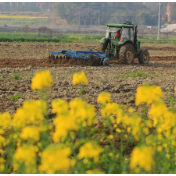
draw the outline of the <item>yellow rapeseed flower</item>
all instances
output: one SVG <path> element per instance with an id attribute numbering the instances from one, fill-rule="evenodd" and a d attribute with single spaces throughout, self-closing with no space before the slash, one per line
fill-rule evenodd
<path id="1" fill-rule="evenodd" d="M 118 104 L 114 103 L 108 103 L 105 105 L 106 106 L 102 108 L 101 111 L 102 116 L 106 116 L 105 117 L 112 115 L 117 115 L 118 113 L 119 108 Z M 112 117 L 111 120 L 113 121 Z"/>
<path id="2" fill-rule="evenodd" d="M 0 154 L 1 154 L 5 151 L 3 149 L 0 149 Z"/>
<path id="3" fill-rule="evenodd" d="M 89 104 L 85 101 L 79 98 L 76 98 L 74 99 L 69 102 L 70 111 L 71 115 L 76 117 L 76 120 L 78 124 L 82 124 L 81 123 L 86 121 L 86 125 L 90 126 L 91 125 L 95 122 L 96 119 L 95 118 L 96 115 L 95 108 L 94 106 Z"/>
<path id="4" fill-rule="evenodd" d="M 66 100 L 59 99 L 55 99 L 57 100 L 53 100 L 52 103 L 52 112 L 54 113 L 61 114 L 67 111 L 69 107 L 68 102 L 64 101 Z"/>
<path id="5" fill-rule="evenodd" d="M 9 129 L 11 126 L 11 115 L 9 113 L 5 112 L 5 113 L 0 114 L 0 127 L 2 127 L 2 129 Z"/>
<path id="6" fill-rule="evenodd" d="M 129 113 L 133 113 L 134 111 L 135 110 L 131 107 L 129 107 L 128 110 Z"/>
<path id="7" fill-rule="evenodd" d="M 153 103 L 148 113 L 149 114 L 149 118 L 153 120 L 153 126 L 156 127 L 158 123 L 162 118 L 163 115 L 167 112 L 167 108 L 164 102 L 160 102 L 156 103 Z"/>
<path id="8" fill-rule="evenodd" d="M 46 114 L 47 108 L 46 102 L 39 100 L 29 100 L 24 102 L 22 107 L 18 108 L 16 112 L 13 116 L 12 124 L 15 129 L 18 129 L 30 124 L 41 124 L 41 123 L 44 119 L 44 115 Z"/>
<path id="9" fill-rule="evenodd" d="M 132 127 L 131 133 L 136 141 L 137 141 L 141 138 L 140 137 L 141 124 L 142 120 L 141 117 L 137 117 L 139 116 L 135 117 L 132 118 L 131 116 L 130 126 Z"/>
<path id="10" fill-rule="evenodd" d="M 112 135 L 113 134 L 109 135 L 108 136 L 109 139 L 113 139 L 115 137 Z"/>
<path id="11" fill-rule="evenodd" d="M 73 78 L 72 82 L 73 86 L 77 85 L 78 84 L 82 84 L 80 83 L 87 85 L 88 84 L 88 80 L 84 72 L 77 72 L 79 73 L 75 73 L 73 76 Z"/>
<path id="12" fill-rule="evenodd" d="M 29 145 L 24 145 L 22 146 L 17 148 L 17 149 L 14 155 L 13 166 L 14 171 L 17 171 L 22 163 L 23 165 L 24 163 L 25 171 L 28 174 L 36 173 L 36 151 L 35 146 Z"/>
<path id="13" fill-rule="evenodd" d="M 167 152 L 166 156 L 169 160 L 170 156 Z"/>
<path id="14" fill-rule="evenodd" d="M 168 133 L 169 131 L 170 130 L 176 126 L 176 115 L 175 113 L 168 110 L 168 111 L 165 112 L 163 116 L 162 120 L 160 120 L 160 126 L 159 124 L 157 128 L 160 128 L 162 133 L 162 131 L 164 131 Z M 166 137 L 168 137 L 167 135 Z"/>
<path id="15" fill-rule="evenodd" d="M 154 102 L 156 102 L 162 98 L 164 96 L 160 87 L 159 86 L 147 85 L 142 85 L 141 87 L 140 85 L 137 89 L 136 98 L 136 102 L 135 102 L 137 106 L 138 106 L 143 103 L 147 103 L 145 104 L 149 105 Z"/>
<path id="16" fill-rule="evenodd" d="M 28 140 L 32 141 L 30 140 L 35 141 L 39 141 L 40 137 L 40 129 L 38 127 L 34 126 L 28 126 L 24 128 L 23 128 L 21 133 L 20 136 L 22 139 Z"/>
<path id="17" fill-rule="evenodd" d="M 170 130 L 176 126 L 176 117 L 175 119 L 176 114 L 173 112 L 168 110 L 164 102 L 159 102 L 157 103 L 153 103 L 150 110 L 149 111 L 149 117 L 152 121 L 153 119 L 153 126 L 156 127 L 157 127 L 157 132 L 160 133 L 165 132 L 166 139 L 169 135 L 170 137 Z"/>
<path id="18" fill-rule="evenodd" d="M 0 135 L 4 134 L 5 133 L 4 129 L 0 128 Z"/>
<path id="19" fill-rule="evenodd" d="M 97 99 L 97 102 L 101 104 L 103 104 L 111 102 L 111 94 L 107 92 L 103 92 L 101 93 L 100 93 Z"/>
<path id="20" fill-rule="evenodd" d="M 87 143 L 80 147 L 79 153 L 78 156 L 79 159 L 88 158 L 94 158 L 94 161 L 97 162 L 100 154 L 102 151 L 101 147 L 99 146 L 94 142 L 87 142 Z"/>
<path id="21" fill-rule="evenodd" d="M 153 155 L 154 153 L 152 147 L 143 146 L 141 147 L 135 147 L 132 152 L 131 156 L 130 167 L 131 169 L 135 169 L 139 167 L 143 169 L 148 172 L 150 172 L 152 170 L 152 166 L 154 165 Z"/>
<path id="22" fill-rule="evenodd" d="M 69 132 L 69 131 L 73 130 L 77 130 L 78 128 L 76 121 L 76 116 L 72 116 L 69 111 L 69 113 L 62 115 L 57 116 L 54 120 L 55 130 L 55 132 L 53 134 L 53 141 L 57 143 L 58 142 L 61 140 L 65 139 L 66 136 L 67 138 L 67 136 Z"/>
<path id="23" fill-rule="evenodd" d="M 149 133 L 149 129 L 146 127 L 145 128 L 144 126 L 143 131 L 146 135 Z"/>
<path id="24" fill-rule="evenodd" d="M 115 130 L 117 133 L 121 133 L 121 129 L 120 128 L 116 128 Z"/>
<path id="25" fill-rule="evenodd" d="M 44 70 L 46 71 L 41 71 L 35 74 L 35 75 L 32 80 L 32 82 L 31 89 L 34 90 L 36 89 L 41 90 L 41 89 L 46 87 L 50 88 L 53 82 L 51 75 L 49 70 Z"/>
<path id="26" fill-rule="evenodd" d="M 69 157 L 71 153 L 71 149 L 69 147 L 61 148 L 60 146 L 56 145 L 49 145 L 41 154 L 41 165 L 39 166 L 39 170 L 41 173 L 52 174 L 56 173 L 57 172 L 65 174 L 69 173 L 69 169 L 75 165 L 75 161 L 74 160 L 69 158 Z"/>
<path id="27" fill-rule="evenodd" d="M 5 159 L 1 157 L 0 158 L 0 171 L 3 171 L 5 167 Z"/>
<path id="28" fill-rule="evenodd" d="M 163 150 L 162 146 L 158 146 L 157 149 L 158 152 L 161 152 Z"/>
<path id="29" fill-rule="evenodd" d="M 96 114 L 95 111 L 95 107 L 91 105 L 86 103 L 87 102 L 79 98 L 75 98 L 69 102 L 69 110 L 67 106 L 68 105 L 64 105 L 64 107 L 61 111 L 61 109 L 55 109 L 55 112 L 60 112 L 65 109 L 66 110 L 68 109 L 68 111 L 63 114 L 58 114 L 58 116 L 54 119 L 55 131 L 53 135 L 53 138 L 54 142 L 58 142 L 61 140 L 62 140 L 68 135 L 69 131 L 73 131 L 72 130 L 76 131 L 80 125 L 87 126 L 89 126 L 93 124 L 96 119 L 95 118 Z M 74 136 L 74 133 L 72 133 L 72 136 Z M 56 103 L 58 106 L 57 102 Z"/>

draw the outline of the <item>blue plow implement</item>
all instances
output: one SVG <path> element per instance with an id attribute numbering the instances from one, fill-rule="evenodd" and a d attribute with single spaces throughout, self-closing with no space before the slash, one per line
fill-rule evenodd
<path id="1" fill-rule="evenodd" d="M 51 62 L 65 64 L 69 63 L 74 65 L 74 62 L 77 65 L 91 65 L 89 66 L 97 65 L 101 65 L 105 66 L 109 65 L 109 60 L 107 56 L 106 56 L 104 52 L 95 52 L 91 50 L 85 51 L 80 51 L 64 50 L 60 50 L 60 52 L 51 52 L 49 57 L 49 61 Z"/>

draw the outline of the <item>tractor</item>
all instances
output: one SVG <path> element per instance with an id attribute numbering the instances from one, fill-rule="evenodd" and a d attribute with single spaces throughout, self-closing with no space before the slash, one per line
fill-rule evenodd
<path id="1" fill-rule="evenodd" d="M 148 64 L 149 60 L 149 54 L 147 50 L 141 50 L 140 47 L 140 41 L 137 40 L 137 26 L 129 22 L 126 22 L 122 24 L 107 24 L 106 27 L 107 25 L 106 37 L 103 37 L 100 41 L 100 45 L 102 47 L 98 50 L 102 50 L 100 51 L 92 51 L 91 49 L 87 51 L 82 51 L 64 50 L 60 50 L 60 52 L 51 52 L 48 58 L 49 63 L 69 65 L 77 65 L 98 66 L 102 65 L 104 66 L 108 66 L 110 62 L 110 60 L 118 60 L 120 63 L 131 64 L 134 62 L 134 58 L 138 58 L 140 64 Z M 120 32 L 120 37 L 116 35 L 118 31 L 119 34 Z"/>
<path id="2" fill-rule="evenodd" d="M 141 41 L 137 40 L 137 25 L 135 25 L 129 22 L 126 22 L 122 24 L 107 24 L 106 36 L 101 39 L 100 41 L 101 51 L 105 52 L 105 54 L 109 60 L 118 60 L 119 62 L 120 63 L 131 64 L 134 62 L 134 58 L 138 58 L 139 63 L 142 64 L 148 64 L 149 60 L 149 52 L 146 50 L 140 49 L 140 42 Z M 116 36 L 117 32 L 120 32 L 120 37 Z"/>

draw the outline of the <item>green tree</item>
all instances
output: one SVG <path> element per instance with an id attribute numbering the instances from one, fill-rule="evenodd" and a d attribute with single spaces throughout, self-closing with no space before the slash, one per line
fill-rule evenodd
<path id="1" fill-rule="evenodd" d="M 53 8 L 55 13 L 59 16 L 64 19 L 70 24 L 92 25 L 104 25 L 111 22 L 114 23 L 122 23 L 125 21 L 130 21 L 134 23 L 141 24 L 154 25 L 156 22 L 157 15 L 153 13 L 153 11 L 149 10 L 151 9 L 144 4 L 146 3 L 138 2 L 58 2 L 53 4 Z"/>
<path id="2" fill-rule="evenodd" d="M 146 10 L 148 11 L 139 11 L 139 12 L 136 18 L 136 22 L 139 24 L 146 25 L 156 25 L 157 23 L 158 18 L 157 15 L 152 15 L 150 11 Z"/>

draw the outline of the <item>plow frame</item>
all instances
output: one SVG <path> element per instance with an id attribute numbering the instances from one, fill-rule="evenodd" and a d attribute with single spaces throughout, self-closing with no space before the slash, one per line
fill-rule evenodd
<path id="1" fill-rule="evenodd" d="M 66 50 L 60 50 L 60 52 L 52 52 L 50 53 L 50 57 L 57 56 L 55 57 L 59 56 L 70 57 L 75 59 L 76 60 L 81 59 L 79 60 L 83 59 L 88 61 L 92 59 L 92 57 L 94 61 L 95 60 L 99 59 L 100 61 L 100 65 L 107 66 L 109 65 L 109 60 L 105 53 L 103 52 L 95 52 L 91 50 L 86 51 L 82 51 Z"/>

